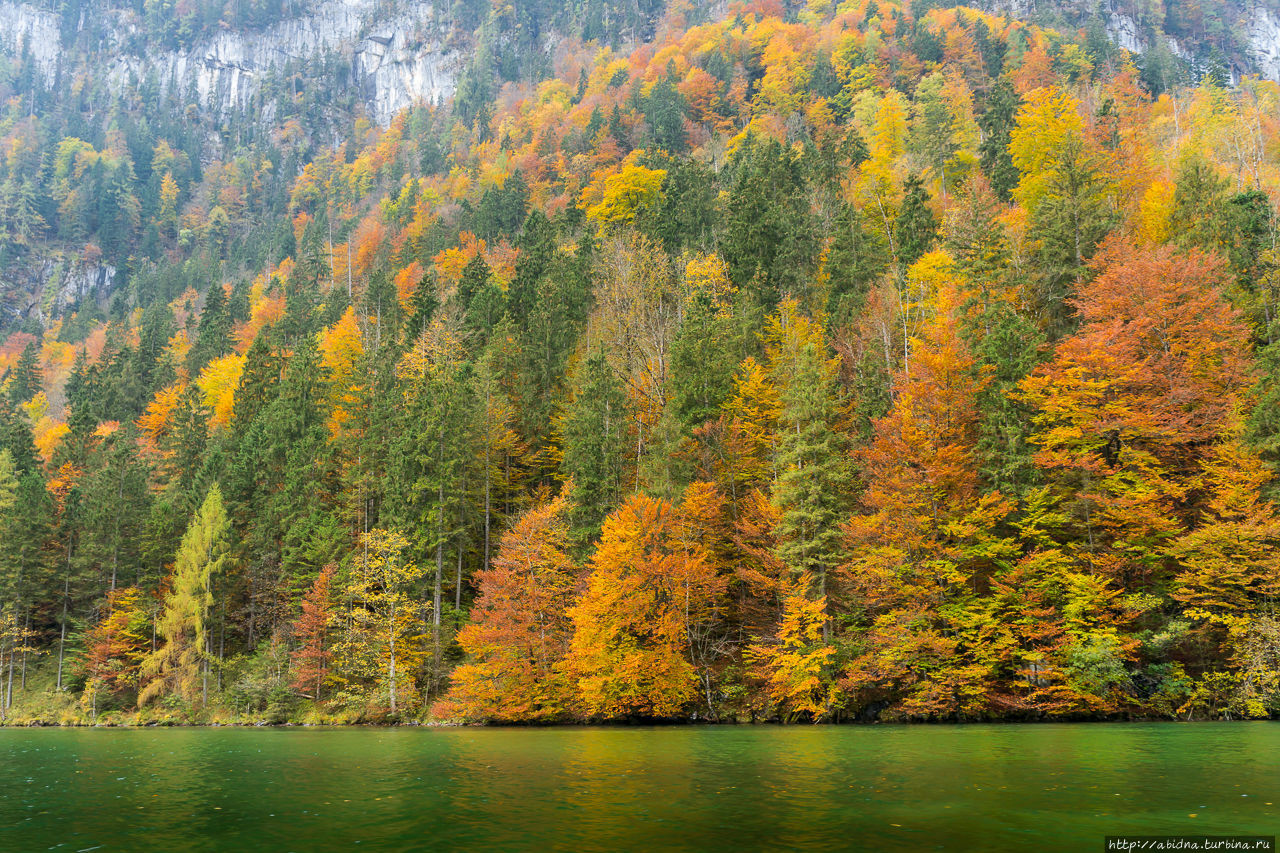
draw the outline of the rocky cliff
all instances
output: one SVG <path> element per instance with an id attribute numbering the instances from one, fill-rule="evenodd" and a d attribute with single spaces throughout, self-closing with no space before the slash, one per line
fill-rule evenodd
<path id="1" fill-rule="evenodd" d="M 72 257 L 60 252 L 49 252 L 32 258 L 23 263 L 6 265 L 0 272 L 0 322 L 31 319 L 42 325 L 82 303 L 86 298 L 93 297 L 104 309 L 117 283 L 117 268 L 101 261 Z"/>
<path id="2" fill-rule="evenodd" d="M 344 72 L 325 84 L 350 88 L 377 122 L 385 126 L 398 111 L 418 100 L 436 102 L 451 96 L 464 58 L 450 44 L 451 34 L 430 2 L 387 3 L 382 0 L 323 0 L 305 14 L 288 17 L 258 30 L 225 30 L 198 40 L 187 49 L 133 51 L 127 46 L 136 40 L 137 21 L 128 10 L 106 10 L 105 41 L 96 46 L 93 58 L 64 44 L 65 24 L 57 14 L 29 4 L 0 0 L 0 48 L 16 56 L 27 50 L 49 85 L 91 60 L 117 89 L 130 80 L 155 78 L 166 93 L 182 96 L 195 92 L 203 109 L 225 114 L 246 110 L 255 100 L 267 75 L 306 68 L 325 58 Z M 269 122 L 272 117 L 267 106 L 260 118 Z"/>
<path id="3" fill-rule="evenodd" d="M 1139 55 L 1158 47 L 1187 62 L 1194 71 L 1206 69 L 1214 57 L 1223 63 L 1233 82 L 1247 74 L 1280 81 L 1280 13 L 1272 0 L 1212 0 L 1194 5 L 1181 0 L 1166 0 L 1162 3 L 1138 3 L 1126 0 L 968 0 L 973 6 L 1069 31 L 1097 19 L 1113 44 Z"/>

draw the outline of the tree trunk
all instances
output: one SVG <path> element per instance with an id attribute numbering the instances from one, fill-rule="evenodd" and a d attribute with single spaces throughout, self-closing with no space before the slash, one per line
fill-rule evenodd
<path id="1" fill-rule="evenodd" d="M 218 655 L 219 665 L 219 669 L 217 673 L 217 688 L 220 693 L 222 690 L 222 675 L 225 647 L 225 629 L 226 625 L 225 618 L 225 614 L 226 604 L 224 599 L 221 605 L 220 627 L 219 650 Z"/>
<path id="2" fill-rule="evenodd" d="M 59 653 L 56 686 L 57 691 L 62 689 L 62 681 L 66 627 L 68 613 L 69 583 L 71 567 L 72 544 L 69 536 L 67 547 L 67 561 L 66 574 L 64 578 L 64 590 L 59 647 Z"/>
<path id="3" fill-rule="evenodd" d="M 11 706 L 12 697 L 15 650 L 13 643 L 11 641 L 8 658 L 8 666 L 7 683 L 3 707 L 6 712 Z M 15 619 L 14 626 L 16 630 L 16 620 Z"/>
<path id="4" fill-rule="evenodd" d="M 484 508 L 484 544 L 482 568 L 486 571 L 489 567 L 490 549 L 491 513 L 491 481 L 492 477 L 491 462 L 491 427 L 488 422 L 491 393 L 486 387 L 486 424 L 485 457 Z"/>
<path id="5" fill-rule="evenodd" d="M 23 646 L 20 688 L 24 692 L 26 688 L 27 658 L 27 646 L 24 641 Z M 24 627 L 22 636 L 25 640 L 30 630 L 30 613 L 27 612 L 24 622 Z"/>
<path id="6" fill-rule="evenodd" d="M 396 629 L 395 624 L 395 605 L 393 600 L 391 609 L 389 635 L 390 658 L 389 663 L 390 712 L 396 714 L 396 673 L 395 640 Z"/>
<path id="7" fill-rule="evenodd" d="M 463 545 L 460 540 L 457 547 L 457 561 L 455 581 L 455 624 L 460 617 L 461 603 L 461 593 L 463 574 Z"/>
<path id="8" fill-rule="evenodd" d="M 432 677 L 433 683 L 437 680 L 440 663 L 440 647 L 442 587 L 444 543 L 443 523 L 444 505 L 444 488 L 442 476 L 438 492 L 437 535 L 437 545 L 436 562 L 433 591 L 433 611 L 432 615 L 433 647 L 433 668 Z"/>

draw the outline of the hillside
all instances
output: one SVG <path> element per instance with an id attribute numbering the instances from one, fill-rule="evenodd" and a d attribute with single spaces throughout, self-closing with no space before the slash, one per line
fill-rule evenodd
<path id="1" fill-rule="evenodd" d="M 1132 55 L 1066 8 L 1016 16 L 879 1 L 654 6 L 615 3 L 425 6 L 357 3 L 63 5 L 56 51 L 34 39 L 0 70 L 0 267 L 7 322 L 0 354 L 0 703 L 9 717 L 224 720 L 994 719 L 1269 716 L 1280 709 L 1276 488 L 1278 367 L 1275 215 L 1280 84 L 1239 74 L 1247 43 L 1190 19 L 1167 31 L 1198 45 Z M 299 50 L 280 67 L 267 58 L 279 39 Z M 15 20 L 48 21 L 23 5 Z"/>

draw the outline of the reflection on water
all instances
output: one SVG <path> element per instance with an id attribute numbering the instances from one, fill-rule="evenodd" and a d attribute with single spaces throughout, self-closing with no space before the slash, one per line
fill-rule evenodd
<path id="1" fill-rule="evenodd" d="M 653 849 L 1101 850 L 1105 834 L 1275 834 L 1280 816 L 1280 724 L 1248 723 L 1000 726 L 731 728 L 391 729 L 0 730 L 0 850 L 134 850 L 521 849 L 580 850 Z"/>

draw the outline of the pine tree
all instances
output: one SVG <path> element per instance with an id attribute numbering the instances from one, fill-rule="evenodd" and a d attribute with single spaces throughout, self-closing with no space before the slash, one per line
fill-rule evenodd
<path id="1" fill-rule="evenodd" d="M 740 149 L 734 164 L 736 176 L 729 200 L 725 234 L 721 244 L 735 285 L 742 290 L 752 292 L 760 305 L 770 309 L 785 295 L 807 297 L 808 278 L 817 253 L 804 178 L 794 157 L 772 138 L 763 142 L 750 136 Z"/>
<path id="2" fill-rule="evenodd" d="M 868 227 L 861 212 L 852 205 L 843 205 L 834 225 L 834 235 L 826 258 L 826 273 L 831 285 L 826 310 L 834 326 L 860 317 L 872 285 L 886 272 L 891 259 L 888 242 L 882 234 Z"/>
<path id="3" fill-rule="evenodd" d="M 485 262 L 482 255 L 478 253 L 465 267 L 458 285 L 458 295 L 467 328 L 478 336 L 479 340 L 483 343 L 503 316 L 506 308 L 506 297 L 498 283 L 493 278 L 491 269 Z"/>
<path id="4" fill-rule="evenodd" d="M 978 369 L 987 375 L 988 381 L 975 398 L 980 418 L 977 451 L 981 458 L 980 469 L 991 488 L 1011 497 L 1020 497 L 1037 482 L 1030 441 L 1031 411 L 1014 394 L 1019 384 L 1037 364 L 1042 337 L 1037 329 L 1005 302 L 991 304 L 973 323 L 981 326 L 969 333 L 976 343 L 971 346 L 978 359 Z"/>
<path id="5" fill-rule="evenodd" d="M 0 450 L 7 450 L 11 455 L 17 471 L 21 473 L 35 472 L 39 464 L 31 428 L 24 414 L 5 397 L 0 396 Z"/>
<path id="6" fill-rule="evenodd" d="M 475 399 L 470 392 L 471 363 L 466 360 L 460 331 L 453 315 L 442 315 L 424 333 L 398 365 L 403 396 L 390 460 L 395 469 L 394 488 L 388 490 L 387 502 L 390 515 L 402 528 L 418 530 L 422 558 L 433 558 L 432 602 L 433 680 L 440 679 L 443 648 L 443 588 L 446 550 L 452 547 L 461 552 L 461 542 L 474 524 L 472 491 L 483 477 L 476 476 Z"/>
<path id="7" fill-rule="evenodd" d="M 198 326 L 195 339 L 188 353 L 186 363 L 188 374 L 196 377 L 206 364 L 229 353 L 231 349 L 231 320 L 225 292 L 220 284 L 215 283 L 209 288 Z"/>

